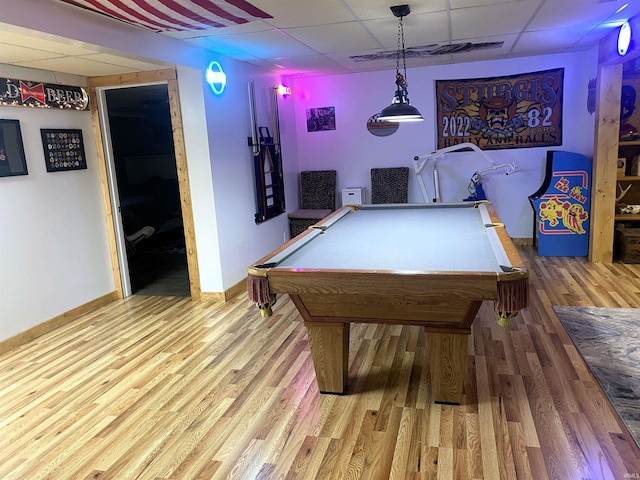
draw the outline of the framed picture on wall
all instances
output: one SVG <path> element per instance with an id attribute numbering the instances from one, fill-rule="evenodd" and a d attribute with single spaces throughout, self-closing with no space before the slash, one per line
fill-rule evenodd
<path id="1" fill-rule="evenodd" d="M 41 134 L 46 164 L 47 172 L 52 172 L 85 169 L 87 168 L 83 142 L 82 131 L 73 129 L 41 129 Z"/>
<path id="2" fill-rule="evenodd" d="M 331 107 L 311 108 L 306 110 L 307 128 L 307 132 L 313 132 L 331 130 L 335 130 L 336 128 L 335 107 Z"/>
<path id="3" fill-rule="evenodd" d="M 19 120 L 0 119 L 0 177 L 23 175 L 28 174 L 24 150 L 19 122 Z"/>

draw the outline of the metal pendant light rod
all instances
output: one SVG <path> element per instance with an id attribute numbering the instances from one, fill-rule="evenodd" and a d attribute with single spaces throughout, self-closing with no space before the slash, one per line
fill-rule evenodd
<path id="1" fill-rule="evenodd" d="M 405 79 L 405 87 L 406 85 L 406 58 L 403 23 L 403 17 L 407 16 L 410 12 L 410 6 L 405 4 L 406 5 L 392 6 L 390 8 L 395 17 L 399 18 L 398 33 L 397 40 L 396 73 L 400 74 L 400 56 L 402 56 L 403 76 Z M 406 88 L 404 88 L 405 92 Z"/>
<path id="2" fill-rule="evenodd" d="M 396 79 L 395 77 L 396 90 L 391 105 L 383 109 L 378 116 L 379 120 L 395 122 L 411 122 L 424 120 L 418 109 L 411 105 L 408 96 L 408 85 L 406 79 L 406 55 L 404 38 L 403 17 L 410 13 L 410 7 L 407 5 L 390 6 L 390 8 L 395 17 L 399 17 L 397 46 L 396 65 Z M 400 60 L 402 57 L 402 73 L 400 70 Z"/>

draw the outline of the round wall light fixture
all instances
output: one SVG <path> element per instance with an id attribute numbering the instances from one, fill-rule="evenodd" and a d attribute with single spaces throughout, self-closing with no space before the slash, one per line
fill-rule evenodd
<path id="1" fill-rule="evenodd" d="M 620 28 L 618 35 L 618 39 L 617 46 L 619 55 L 622 56 L 626 55 L 630 45 L 631 41 L 631 27 L 629 22 L 625 22 Z"/>
<path id="2" fill-rule="evenodd" d="M 210 86 L 212 90 L 215 95 L 219 95 L 223 93 L 226 85 L 226 75 L 223 70 L 219 62 L 215 61 L 211 61 L 206 71 L 205 77 L 207 82 Z"/>

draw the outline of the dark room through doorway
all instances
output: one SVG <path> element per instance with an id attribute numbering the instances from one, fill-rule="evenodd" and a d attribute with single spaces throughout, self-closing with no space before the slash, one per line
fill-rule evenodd
<path id="1" fill-rule="evenodd" d="M 167 85 L 155 84 L 105 90 L 105 101 L 108 116 L 112 154 L 119 200 L 120 212 L 125 239 L 127 262 L 132 295 L 190 296 L 186 251 Z"/>

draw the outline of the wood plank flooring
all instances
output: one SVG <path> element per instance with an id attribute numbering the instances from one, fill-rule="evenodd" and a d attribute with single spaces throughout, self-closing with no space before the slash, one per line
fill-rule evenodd
<path id="1" fill-rule="evenodd" d="M 0 357 L 0 479 L 150 479 L 380 479 L 591 480 L 640 478 L 640 453 L 552 311 L 552 304 L 640 308 L 640 265 L 590 264 L 583 259 L 536 256 L 531 247 L 518 247 L 532 270 L 532 305 L 507 329 L 496 325 L 490 303 L 483 305 L 473 326 L 462 406 L 435 405 L 431 400 L 425 333 L 415 326 L 352 325 L 348 395 L 339 396 L 318 394 L 306 334 L 297 312 L 287 297 L 279 298 L 272 317 L 264 319 L 244 294 L 228 303 L 197 303 L 185 298 L 136 296 L 103 307 Z"/>

